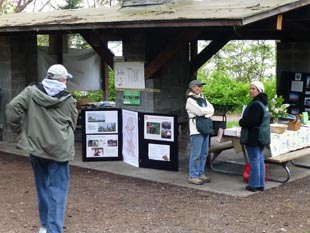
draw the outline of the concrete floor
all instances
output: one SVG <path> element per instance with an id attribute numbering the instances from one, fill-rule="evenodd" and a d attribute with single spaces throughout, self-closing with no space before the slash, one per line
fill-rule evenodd
<path id="1" fill-rule="evenodd" d="M 195 185 L 187 183 L 188 165 L 188 157 L 180 155 L 179 158 L 179 172 L 158 170 L 154 169 L 138 168 L 125 163 L 121 161 L 106 161 L 84 162 L 82 160 L 82 147 L 81 142 L 76 142 L 76 153 L 75 160 L 69 163 L 73 166 L 75 166 L 92 169 L 133 177 L 156 182 L 163 183 L 191 188 L 199 190 L 239 197 L 244 197 L 255 194 L 244 189 L 246 184 L 243 180 L 241 175 L 232 175 L 214 172 L 207 168 L 207 174 L 212 179 L 211 183 L 200 185 Z M 236 154 L 232 148 L 221 153 L 219 160 L 223 162 L 216 165 L 229 170 L 234 170 L 238 172 L 242 172 L 244 163 L 242 154 Z M 8 143 L 0 140 L 0 151 L 23 156 L 28 156 L 25 152 L 16 148 L 16 143 Z M 292 176 L 289 182 L 291 182 L 297 179 L 310 175 L 310 169 L 298 168 L 290 165 Z M 280 166 L 270 166 L 269 171 L 270 175 L 274 175 L 279 176 L 284 175 L 283 170 Z M 276 182 L 267 181 L 265 189 L 269 189 L 281 185 L 286 185 Z M 305 163 L 310 164 L 310 158 L 306 157 Z"/>

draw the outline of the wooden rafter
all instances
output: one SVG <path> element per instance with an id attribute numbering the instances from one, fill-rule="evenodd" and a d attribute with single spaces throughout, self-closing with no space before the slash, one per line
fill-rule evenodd
<path id="1" fill-rule="evenodd" d="M 197 55 L 193 58 L 190 64 L 191 68 L 191 74 L 194 73 L 207 61 L 216 53 L 226 44 L 230 41 L 231 37 L 231 35 L 222 36 L 219 38 L 214 40 Z"/>
<path id="2" fill-rule="evenodd" d="M 202 30 L 198 29 L 190 29 L 192 30 L 187 30 L 183 31 L 172 41 L 167 45 L 167 47 L 160 52 L 155 59 L 148 64 L 145 69 L 145 78 L 146 80 L 152 78 L 152 76 L 168 62 L 172 59 L 179 49 L 183 48 L 185 46 L 191 41 L 198 37 Z"/>
<path id="3" fill-rule="evenodd" d="M 87 43 L 98 53 L 102 60 L 102 61 L 106 62 L 113 70 L 113 63 L 114 55 L 107 46 L 106 44 L 102 43 L 102 42 L 98 36 L 95 33 L 91 32 L 83 33 L 85 32 L 81 33 L 81 34 Z"/>

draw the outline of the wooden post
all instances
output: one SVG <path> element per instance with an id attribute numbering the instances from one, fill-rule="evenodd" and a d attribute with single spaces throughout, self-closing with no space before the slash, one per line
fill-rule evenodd
<path id="1" fill-rule="evenodd" d="M 282 14 L 280 15 L 278 15 L 277 18 L 277 22 L 276 29 L 278 30 L 282 30 L 282 26 L 283 16 Z"/>

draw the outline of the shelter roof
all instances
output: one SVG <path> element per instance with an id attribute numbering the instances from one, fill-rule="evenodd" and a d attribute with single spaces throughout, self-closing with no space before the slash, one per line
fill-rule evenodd
<path id="1" fill-rule="evenodd" d="M 226 26 L 243 26 L 255 22 L 305 6 L 310 5 L 310 0 L 208 0 L 180 0 L 175 3 L 159 6 L 137 7 L 124 7 L 126 8 L 115 7 L 90 9 L 62 10 L 46 12 L 23 13 L 4 15 L 0 16 L 0 32 L 36 31 L 67 30 L 94 29 L 131 28 L 156 28 L 167 27 Z"/>

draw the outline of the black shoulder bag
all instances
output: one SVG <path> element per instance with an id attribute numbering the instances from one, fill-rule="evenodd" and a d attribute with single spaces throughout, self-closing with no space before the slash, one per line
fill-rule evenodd
<path id="1" fill-rule="evenodd" d="M 196 116 L 192 118 L 193 122 L 195 119 L 196 125 L 196 127 L 199 132 L 203 135 L 209 135 L 213 133 L 213 122 L 211 118 L 207 118 L 204 116 Z M 202 107 L 206 107 L 207 105 L 207 103 L 205 99 L 201 98 L 197 98 L 192 96 L 187 96 L 190 98 L 194 99 L 197 103 L 198 105 Z"/>

